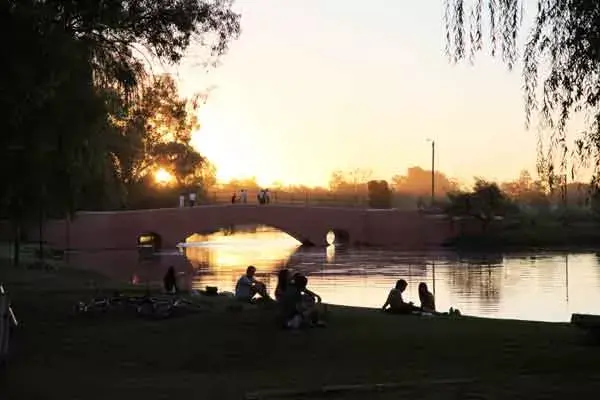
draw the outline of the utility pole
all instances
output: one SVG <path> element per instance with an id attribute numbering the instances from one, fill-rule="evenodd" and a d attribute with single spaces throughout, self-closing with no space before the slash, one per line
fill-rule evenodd
<path id="1" fill-rule="evenodd" d="M 427 139 L 428 142 L 431 142 L 431 197 L 430 206 L 433 208 L 435 200 L 435 140 L 431 139 Z"/>

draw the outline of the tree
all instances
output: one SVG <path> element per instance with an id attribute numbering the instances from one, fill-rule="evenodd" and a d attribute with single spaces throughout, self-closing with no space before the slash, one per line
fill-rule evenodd
<path id="1" fill-rule="evenodd" d="M 207 35 L 215 37 L 208 45 L 216 56 L 226 50 L 228 40 L 239 33 L 239 16 L 232 12 L 228 1 L 172 0 L 103 1 L 37 0 L 10 0 L 0 3 L 0 19 L 5 37 L 12 38 L 4 43 L 0 68 L 4 84 L 0 96 L 0 119 L 3 124 L 3 133 L 0 137 L 0 157 L 4 179 L 0 194 L 2 213 L 15 225 L 15 239 L 19 238 L 22 224 L 36 220 L 42 221 L 47 216 L 62 216 L 75 210 L 81 202 L 90 198 L 89 189 L 96 189 L 91 198 L 99 198 L 107 183 L 115 180 L 117 129 L 112 119 L 113 101 L 116 97 L 123 103 L 137 98 L 134 90 L 144 75 L 143 62 L 144 52 L 163 62 L 177 63 L 189 44 Z M 191 158 L 187 157 L 178 164 L 184 167 Z"/>
<path id="2" fill-rule="evenodd" d="M 346 171 L 337 170 L 332 172 L 329 182 L 329 187 L 331 191 L 343 193 L 350 193 L 357 194 L 366 192 L 367 183 L 372 175 L 372 170 L 358 168 L 357 169 Z"/>
<path id="3" fill-rule="evenodd" d="M 406 175 L 395 175 L 392 179 L 392 184 L 395 191 L 402 194 L 408 194 L 420 196 L 431 195 L 431 171 L 425 170 L 420 167 L 414 166 L 407 169 Z M 436 194 L 446 195 L 447 193 L 456 191 L 458 186 L 457 183 L 451 180 L 442 172 L 436 171 L 434 177 Z"/>
<path id="4" fill-rule="evenodd" d="M 179 97 L 177 86 L 171 75 L 160 75 L 145 84 L 140 97 L 136 102 L 120 105 L 127 109 L 113 115 L 114 122 L 120 128 L 122 139 L 116 149 L 119 171 L 125 185 L 134 185 L 159 167 L 164 169 L 174 176 L 179 185 L 192 185 L 199 174 L 205 162 L 204 158 L 191 147 L 191 134 L 199 127 L 196 116 L 198 105 L 197 98 L 187 99 Z"/>
<path id="5" fill-rule="evenodd" d="M 369 207 L 372 208 L 387 209 L 391 208 L 392 193 L 386 180 L 372 180 L 368 182 Z"/>
<path id="6" fill-rule="evenodd" d="M 478 218 L 482 223 L 484 231 L 496 216 L 503 216 L 516 209 L 505 194 L 500 189 L 496 183 L 486 181 L 480 178 L 476 178 L 476 181 L 471 191 L 467 192 L 452 192 L 448 193 L 448 202 L 445 208 L 446 213 L 453 216 L 464 217 L 464 216 Z"/>
<path id="7" fill-rule="evenodd" d="M 533 25 L 522 53 L 526 122 L 528 126 L 533 112 L 538 112 L 541 121 L 549 129 L 548 148 L 544 150 L 544 138 L 540 138 L 538 153 L 538 168 L 550 185 L 557 175 L 566 175 L 568 148 L 566 133 L 567 124 L 574 113 L 582 113 L 588 117 L 588 126 L 575 142 L 575 155 L 582 164 L 592 166 L 594 171 L 593 183 L 597 186 L 600 170 L 600 88 L 598 84 L 600 65 L 600 54 L 597 50 L 600 44 L 600 2 L 585 0 L 537 0 L 537 9 Z M 513 67 L 519 55 L 517 40 L 524 10 L 527 5 L 524 0 L 501 1 L 491 0 L 473 0 L 470 10 L 470 19 L 466 18 L 465 0 L 445 0 L 446 49 L 452 63 L 468 58 L 473 61 L 475 54 L 483 49 L 483 33 L 482 29 L 485 7 L 490 27 L 489 35 L 492 55 L 500 56 L 509 68 Z M 558 155 L 561 172 L 555 173 L 554 161 Z"/>

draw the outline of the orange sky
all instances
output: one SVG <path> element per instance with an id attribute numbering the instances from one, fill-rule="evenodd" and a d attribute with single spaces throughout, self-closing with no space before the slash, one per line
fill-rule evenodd
<path id="1" fill-rule="evenodd" d="M 235 7 L 242 13 L 242 34 L 216 69 L 207 70 L 199 65 L 200 49 L 194 49 L 176 72 L 183 92 L 188 94 L 212 88 L 206 105 L 200 112 L 201 129 L 194 137 L 194 146 L 216 164 L 219 180 L 254 176 L 264 186 L 276 181 L 292 184 L 326 185 L 333 169 L 371 168 L 374 178 L 388 179 L 414 165 L 430 168 L 431 148 L 426 138 L 435 138 L 437 146 L 436 166 L 450 176 L 469 182 L 474 175 L 501 180 L 514 179 L 523 168 L 535 171 L 536 131 L 524 129 L 524 107 L 519 66 L 511 73 L 498 61 L 482 54 L 475 66 L 449 64 L 445 58 L 441 1 L 404 2 L 391 0 L 372 0 L 368 8 L 359 0 L 244 0 L 238 0 Z"/>

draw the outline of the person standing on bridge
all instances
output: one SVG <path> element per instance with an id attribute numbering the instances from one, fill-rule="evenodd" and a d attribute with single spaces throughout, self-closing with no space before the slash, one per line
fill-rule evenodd
<path id="1" fill-rule="evenodd" d="M 244 189 L 242 189 L 240 194 L 241 200 L 242 203 L 246 204 L 247 202 L 247 191 Z"/>
<path id="2" fill-rule="evenodd" d="M 194 207 L 194 206 L 196 202 L 196 192 L 190 192 L 189 195 L 189 207 Z"/>

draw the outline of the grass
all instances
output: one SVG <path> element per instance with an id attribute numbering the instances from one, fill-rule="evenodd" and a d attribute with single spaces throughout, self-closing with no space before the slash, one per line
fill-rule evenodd
<path id="1" fill-rule="evenodd" d="M 15 337 L 13 357 L 0 385 L 0 399 L 60 399 L 241 399 L 245 393 L 269 389 L 309 389 L 329 385 L 405 382 L 408 386 L 377 392 L 344 391 L 309 395 L 297 394 L 287 398 L 374 399 L 403 398 L 420 399 L 482 398 L 546 398 L 561 394 L 595 396 L 600 386 L 598 367 L 600 348 L 583 344 L 581 332 L 569 325 L 469 318 L 425 318 L 387 315 L 373 310 L 331 306 L 328 328 L 293 332 L 275 328 L 273 313 L 263 309 L 250 309 L 239 312 L 224 311 L 224 299 L 211 311 L 163 321 L 147 321 L 128 316 L 107 315 L 90 318 L 75 317 L 72 313 L 74 302 L 91 296 L 90 279 L 109 290 L 115 284 L 95 274 L 64 268 L 53 271 L 25 270 L 0 264 L 0 281 L 4 282 L 11 295 L 15 312 L 22 323 Z M 468 379 L 468 383 L 416 384 L 438 379 Z"/>

